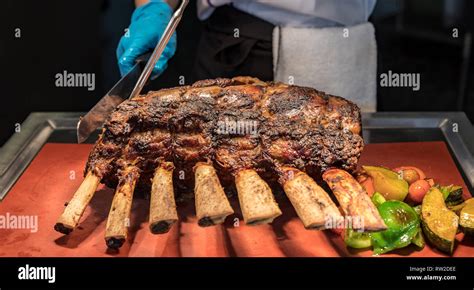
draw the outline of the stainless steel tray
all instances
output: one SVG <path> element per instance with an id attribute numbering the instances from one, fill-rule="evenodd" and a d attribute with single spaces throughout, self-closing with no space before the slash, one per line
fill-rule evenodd
<path id="1" fill-rule="evenodd" d="M 474 129 L 463 112 L 411 112 L 407 113 L 387 112 L 362 114 L 364 141 L 368 143 L 396 142 L 421 141 L 445 141 L 448 145 L 452 155 L 471 193 L 473 193 L 474 181 Z M 78 118 L 85 113 L 67 113 L 63 112 L 51 113 L 42 113 L 36 112 L 30 114 L 21 127 L 20 132 L 14 134 L 0 150 L 0 200 L 3 199 L 46 142 L 65 143 L 76 143 L 76 126 Z M 96 140 L 98 131 L 86 141 L 92 143 Z"/>

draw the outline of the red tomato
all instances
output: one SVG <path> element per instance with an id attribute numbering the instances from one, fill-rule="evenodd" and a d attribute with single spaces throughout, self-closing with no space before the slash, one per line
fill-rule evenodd
<path id="1" fill-rule="evenodd" d="M 417 171 L 418 175 L 419 175 L 419 179 L 425 179 L 426 177 L 425 173 L 420 169 L 416 167 L 410 166 L 399 166 L 401 167 L 394 168 L 393 171 L 398 172 L 402 170 L 407 170 L 411 169 Z"/>
<path id="2" fill-rule="evenodd" d="M 430 188 L 431 186 L 426 180 L 422 179 L 417 181 L 416 181 L 409 186 L 409 191 L 408 198 L 415 203 L 418 204 L 422 202 L 425 195 Z"/>

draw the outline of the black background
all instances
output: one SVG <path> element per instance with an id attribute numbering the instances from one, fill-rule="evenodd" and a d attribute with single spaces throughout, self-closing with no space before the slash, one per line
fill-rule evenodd
<path id="1" fill-rule="evenodd" d="M 224 289 L 229 288 L 276 288 L 295 289 L 299 288 L 318 289 L 330 288 L 353 289 L 454 289 L 472 289 L 472 259 L 456 258 L 452 259 L 436 258 L 417 259 L 409 258 L 288 258 L 240 258 L 236 259 L 204 258 L 166 258 L 162 259 L 144 258 L 61 258 L 46 259 L 42 258 L 0 258 L 1 277 L 0 284 L 1 289 L 20 288 L 67 288 L 90 289 L 119 288 L 138 289 L 147 287 L 155 289 L 186 288 Z M 26 265 L 39 267 L 48 266 L 56 266 L 56 284 L 50 284 L 46 281 L 18 280 L 18 268 Z M 416 272 L 410 271 L 410 267 L 429 267 L 456 267 L 456 272 L 425 272 L 421 275 L 455 275 L 457 280 L 445 281 L 406 281 L 406 275 L 420 275 Z"/>
<path id="2" fill-rule="evenodd" d="M 88 111 L 119 78 L 115 55 L 115 51 L 118 41 L 128 24 L 134 6 L 132 0 L 43 0 L 8 0 L 2 2 L 0 12 L 0 64 L 1 72 L 0 147 L 14 131 L 15 123 L 21 123 L 32 111 Z M 473 1 L 463 0 L 413 0 L 409 1 L 379 0 L 371 20 L 375 24 L 378 47 L 378 74 L 389 71 L 405 73 L 417 72 L 421 74 L 421 90 L 416 92 L 409 88 L 378 88 L 378 111 L 465 111 L 472 123 L 474 119 L 474 86 L 470 84 L 474 82 L 473 57 L 465 62 L 468 72 L 464 90 L 460 83 L 463 60 L 462 45 L 465 33 L 474 30 Z M 195 0 L 191 2 L 178 29 L 178 52 L 170 62 L 168 70 L 157 81 L 158 87 L 176 86 L 180 76 L 185 76 L 186 83 L 192 82 L 192 71 L 201 25 L 196 16 Z M 55 74 L 64 72 L 96 73 L 96 90 L 91 92 L 84 88 L 59 88 L 55 86 Z M 453 27 L 458 28 L 460 33 L 458 40 L 451 37 Z M 448 6 L 457 4 L 459 8 L 450 14 Z M 21 38 L 15 38 L 15 28 L 21 28 Z M 458 101 L 462 94 L 464 99 L 462 103 Z"/>

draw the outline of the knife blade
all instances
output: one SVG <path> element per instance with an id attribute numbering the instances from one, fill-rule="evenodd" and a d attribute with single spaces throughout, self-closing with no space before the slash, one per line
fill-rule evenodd
<path id="1" fill-rule="evenodd" d="M 107 94 L 85 115 L 78 120 L 77 129 L 77 137 L 78 143 L 83 143 L 90 135 L 90 134 L 103 125 L 105 121 L 113 110 L 121 103 L 125 100 L 128 99 L 140 76 L 142 71 L 142 62 L 138 61 L 134 66 L 131 71 L 121 78 Z"/>
<path id="2" fill-rule="evenodd" d="M 114 111 L 116 107 L 126 99 L 133 98 L 139 94 L 148 80 L 156 63 L 163 52 L 181 19 L 185 8 L 188 4 L 190 0 L 182 0 L 179 8 L 174 13 L 164 32 L 152 53 L 147 62 L 142 71 L 142 61 L 138 61 L 129 73 L 124 76 L 87 114 L 78 121 L 77 128 L 77 137 L 78 143 L 82 143 L 98 128 L 102 126 L 110 114 Z M 146 58 L 142 56 L 139 58 L 143 60 Z"/>

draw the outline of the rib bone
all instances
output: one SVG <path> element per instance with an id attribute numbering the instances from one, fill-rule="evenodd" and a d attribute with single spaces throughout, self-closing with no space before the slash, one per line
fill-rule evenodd
<path id="1" fill-rule="evenodd" d="M 126 240 L 128 233 L 128 229 L 130 222 L 130 214 L 134 191 L 136 183 L 139 177 L 138 169 L 132 165 L 124 169 L 121 173 L 120 180 L 113 199 L 107 222 L 106 229 L 105 238 L 107 246 L 111 248 L 120 248 Z"/>
<path id="2" fill-rule="evenodd" d="M 60 232 L 64 234 L 68 234 L 75 229 L 81 218 L 87 206 L 95 193 L 100 181 L 100 177 L 96 176 L 92 171 L 89 171 L 80 186 L 75 193 L 72 199 L 70 200 L 61 216 L 58 219 L 54 227 L 56 231 Z"/>
<path id="3" fill-rule="evenodd" d="M 164 162 L 156 169 L 152 182 L 152 186 L 150 200 L 150 208 L 149 223 L 150 231 L 154 234 L 167 233 L 174 222 L 177 222 L 178 218 L 174 196 L 173 182 L 172 178 L 174 167 L 173 163 L 169 162 Z"/>
<path id="4" fill-rule="evenodd" d="M 281 169 L 283 176 L 280 180 L 285 192 L 303 223 L 306 229 L 325 229 L 337 223 L 342 217 L 342 216 L 338 209 L 327 193 L 310 177 L 305 173 L 297 169 L 290 167 L 285 167 Z"/>
<path id="5" fill-rule="evenodd" d="M 384 222 L 380 216 L 377 209 L 361 185 L 346 171 L 338 169 L 330 169 L 323 174 L 323 178 L 328 184 L 339 202 L 344 213 L 348 217 L 361 219 L 361 222 L 359 222 L 352 224 L 352 229 L 363 231 L 377 231 L 384 230 L 387 228 Z"/>
<path id="6" fill-rule="evenodd" d="M 207 163 L 199 162 L 194 166 L 195 176 L 195 197 L 196 215 L 198 219 L 198 224 L 201 226 L 209 226 L 223 223 L 226 217 L 234 213 L 232 208 L 219 181 L 217 174 L 213 166 Z"/>
<path id="7" fill-rule="evenodd" d="M 281 215 L 282 213 L 275 200 L 270 187 L 258 174 L 255 170 L 249 169 L 244 169 L 236 173 L 235 180 L 240 204 L 244 220 L 249 225 L 254 225 L 270 223 L 277 217 Z"/>

